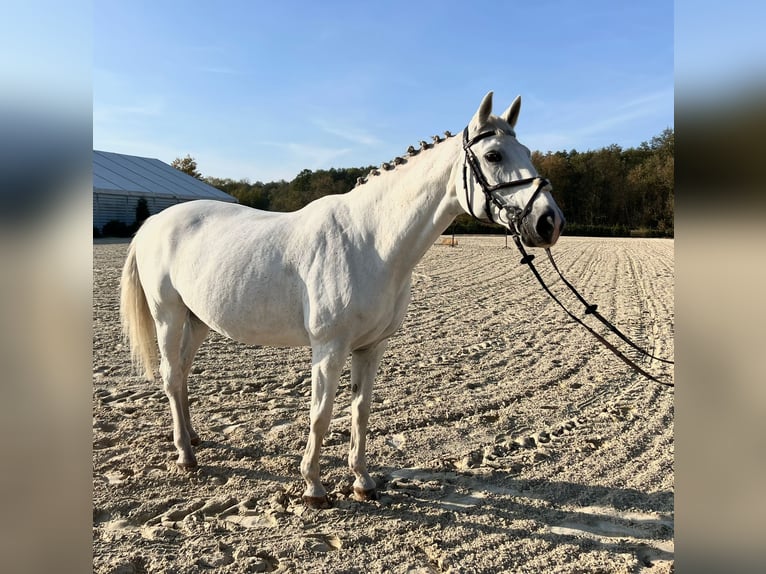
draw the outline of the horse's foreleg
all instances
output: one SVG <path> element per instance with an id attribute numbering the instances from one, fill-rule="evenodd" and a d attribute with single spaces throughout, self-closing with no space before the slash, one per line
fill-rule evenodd
<path id="1" fill-rule="evenodd" d="M 301 473 L 307 485 L 303 497 L 304 502 L 309 506 L 323 508 L 329 505 L 326 492 L 320 481 L 319 456 L 322 443 L 331 419 L 334 398 L 337 390 L 340 373 L 348 352 L 341 352 L 337 348 L 327 349 L 316 348 L 312 348 L 312 390 L 310 416 L 310 432 L 304 455 L 301 464 Z"/>
<path id="2" fill-rule="evenodd" d="M 354 496 L 359 500 L 377 500 L 376 484 L 367 471 L 366 456 L 365 451 L 367 426 L 369 417 L 373 383 L 382 356 L 387 346 L 385 340 L 370 348 L 352 352 L 351 379 L 352 402 L 351 407 L 352 416 L 350 448 L 348 460 L 349 466 L 356 478 L 353 486 Z"/>
<path id="3" fill-rule="evenodd" d="M 199 436 L 192 426 L 189 408 L 188 389 L 188 378 L 194 357 L 209 331 L 209 327 L 192 314 L 190 313 L 185 323 L 182 342 L 181 353 L 181 359 L 183 376 L 183 380 L 181 388 L 182 392 L 182 403 L 187 431 L 190 437 L 190 443 L 195 446 L 200 443 Z"/>
<path id="4" fill-rule="evenodd" d="M 156 321 L 157 331 L 157 339 L 161 357 L 160 370 L 165 392 L 168 398 L 173 422 L 173 436 L 174 444 L 179 454 L 177 461 L 179 468 L 186 470 L 194 468 L 198 465 L 192 449 L 187 423 L 188 409 L 185 399 L 185 381 L 181 355 L 182 341 L 186 313 L 174 309 L 161 312 Z"/>

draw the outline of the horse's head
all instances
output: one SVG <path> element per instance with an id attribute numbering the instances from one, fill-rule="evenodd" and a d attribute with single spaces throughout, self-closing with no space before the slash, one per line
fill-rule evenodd
<path id="1" fill-rule="evenodd" d="M 558 240 L 564 225 L 563 214 L 552 197 L 550 183 L 539 177 L 531 161 L 530 151 L 517 140 L 514 129 L 520 110 L 521 100 L 518 96 L 501 116 L 492 115 L 492 92 L 488 92 L 463 134 L 463 152 L 462 169 L 455 170 L 453 180 L 462 209 L 478 219 L 487 220 L 503 225 L 513 233 L 520 235 L 523 242 L 529 247 L 550 247 Z"/>

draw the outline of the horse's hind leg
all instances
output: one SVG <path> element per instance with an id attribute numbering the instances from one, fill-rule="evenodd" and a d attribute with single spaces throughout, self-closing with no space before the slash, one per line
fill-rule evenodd
<path id="1" fill-rule="evenodd" d="M 352 352 L 351 375 L 351 386 L 352 398 L 351 411 L 352 415 L 351 426 L 351 437 L 348 464 L 356 478 L 353 486 L 354 496 L 359 500 L 377 500 L 376 484 L 367 471 L 365 448 L 367 426 L 369 417 L 373 383 L 382 356 L 388 343 L 384 340 L 372 347 Z"/>
<path id="2" fill-rule="evenodd" d="M 178 453 L 177 465 L 182 469 L 192 469 L 198 465 L 192 449 L 187 420 L 188 414 L 188 400 L 186 399 L 184 371 L 181 354 L 183 333 L 188 311 L 181 303 L 174 305 L 167 304 L 158 311 L 155 320 L 157 331 L 157 340 L 161 356 L 159 369 L 164 385 L 164 389 L 169 401 L 173 423 L 173 440 Z"/>
<path id="3" fill-rule="evenodd" d="M 183 379 L 181 388 L 182 392 L 182 402 L 184 415 L 187 431 L 190 437 L 190 443 L 194 446 L 199 444 L 200 440 L 198 435 L 193 428 L 189 411 L 188 388 L 188 378 L 191 368 L 193 360 L 200 346 L 209 332 L 209 327 L 201 321 L 193 314 L 190 311 L 184 326 L 182 341 L 181 352 L 182 375 Z"/>

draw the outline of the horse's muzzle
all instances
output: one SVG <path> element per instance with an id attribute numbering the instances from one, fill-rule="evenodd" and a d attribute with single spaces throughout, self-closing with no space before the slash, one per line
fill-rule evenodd
<path id="1" fill-rule="evenodd" d="M 525 219 L 521 227 L 521 237 L 525 244 L 530 247 L 539 247 L 544 248 L 549 247 L 555 244 L 560 236 L 564 227 L 565 221 L 563 215 L 554 208 L 549 207 L 535 220 Z"/>

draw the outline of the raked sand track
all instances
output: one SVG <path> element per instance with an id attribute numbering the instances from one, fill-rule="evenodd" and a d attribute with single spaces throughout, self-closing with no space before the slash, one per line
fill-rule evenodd
<path id="1" fill-rule="evenodd" d="M 161 387 L 131 373 L 129 354 L 121 342 L 118 309 L 119 276 L 127 244 L 94 244 L 93 482 L 94 486 L 93 535 L 95 573 L 167 572 L 549 572 L 671 572 L 674 558 L 674 391 L 641 378 L 610 354 L 548 299 L 514 250 L 504 250 L 504 237 L 458 237 L 458 247 L 434 246 L 414 271 L 412 303 L 402 329 L 392 338 L 375 384 L 367 452 L 371 473 L 379 484 L 380 501 L 360 503 L 351 499 L 351 475 L 345 466 L 349 439 L 349 370 L 343 373 L 332 422 L 322 454 L 322 475 L 334 508 L 320 512 L 303 507 L 299 462 L 307 439 L 310 350 L 248 347 L 211 333 L 198 354 L 189 383 L 193 422 L 203 442 L 196 450 L 200 468 L 190 475 L 175 470 L 169 408 Z M 674 242 L 660 239 L 600 239 L 564 237 L 553 251 L 563 272 L 604 315 L 655 355 L 672 358 L 674 330 Z M 641 364 L 652 372 L 672 379 L 672 367 L 644 360 Z M 557 292 L 565 293 L 542 256 L 537 264 Z M 565 295 L 579 315 L 582 307 Z"/>

